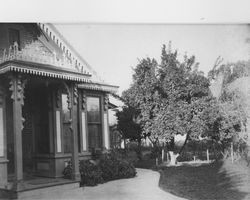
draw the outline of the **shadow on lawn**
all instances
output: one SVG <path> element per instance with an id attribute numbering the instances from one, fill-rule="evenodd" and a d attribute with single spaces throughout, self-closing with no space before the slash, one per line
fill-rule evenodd
<path id="1" fill-rule="evenodd" d="M 225 168 L 222 162 L 218 162 L 208 165 L 204 165 L 196 167 L 192 166 L 166 167 L 162 168 L 160 181 L 159 184 L 161 188 L 165 191 L 169 192 L 181 197 L 189 199 L 206 199 L 213 200 L 211 199 L 221 200 L 225 199 L 226 200 L 232 199 L 237 200 L 243 200 L 249 193 L 241 189 L 247 182 L 242 181 L 245 175 L 237 172 L 228 172 Z"/>

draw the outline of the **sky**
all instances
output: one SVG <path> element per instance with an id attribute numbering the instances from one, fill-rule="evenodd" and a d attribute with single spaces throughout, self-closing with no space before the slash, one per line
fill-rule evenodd
<path id="1" fill-rule="evenodd" d="M 224 59 L 224 63 L 250 59 L 250 25 L 243 24 L 209 25 L 187 24 L 110 24 L 70 23 L 56 23 L 55 26 L 68 41 L 79 53 L 97 72 L 105 82 L 119 86 L 119 95 L 124 90 L 128 88 L 132 82 L 132 78 L 133 70 L 139 62 L 139 60 L 147 57 L 154 58 L 160 63 L 161 49 L 163 44 L 167 45 L 170 40 L 172 43 L 172 49 L 178 49 L 181 58 L 186 52 L 188 56 L 195 55 L 196 61 L 200 63 L 200 69 L 206 73 L 212 69 L 217 57 L 220 56 Z"/>

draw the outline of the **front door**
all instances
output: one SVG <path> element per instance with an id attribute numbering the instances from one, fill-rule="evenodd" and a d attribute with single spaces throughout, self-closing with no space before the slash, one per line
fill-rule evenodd
<path id="1" fill-rule="evenodd" d="M 25 121 L 23 122 L 24 127 L 22 131 L 22 141 L 23 159 L 23 169 L 25 173 L 29 173 L 29 172 L 33 171 L 33 164 L 32 160 L 33 152 L 33 123 L 32 108 L 31 104 L 32 102 L 30 97 L 27 93 L 27 99 L 26 97 L 25 103 L 23 107 L 23 117 Z"/>
<path id="2" fill-rule="evenodd" d="M 24 172 L 29 173 L 35 170 L 35 158 L 40 155 L 48 154 L 50 149 L 49 148 L 49 130 L 48 126 L 49 120 L 48 114 L 47 91 L 47 87 L 41 83 L 39 84 L 31 82 L 26 85 L 25 91 L 25 100 L 23 108 L 24 128 L 22 132 L 23 148 L 23 168 Z"/>

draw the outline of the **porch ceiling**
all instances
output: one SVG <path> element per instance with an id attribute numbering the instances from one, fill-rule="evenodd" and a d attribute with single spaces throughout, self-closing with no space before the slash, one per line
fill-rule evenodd
<path id="1" fill-rule="evenodd" d="M 68 80 L 79 82 L 86 83 L 90 82 L 90 79 L 91 75 L 81 73 L 75 70 L 70 70 L 65 68 L 57 67 L 50 65 L 43 64 L 37 63 L 20 61 L 16 61 L 12 60 L 13 61 L 8 61 L 0 64 L 0 74 L 3 74 L 7 72 L 17 72 L 39 76 L 55 78 L 59 79 Z"/>

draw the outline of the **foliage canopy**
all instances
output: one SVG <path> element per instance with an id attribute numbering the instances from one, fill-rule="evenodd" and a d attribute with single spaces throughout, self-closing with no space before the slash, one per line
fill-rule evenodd
<path id="1" fill-rule="evenodd" d="M 133 82 L 129 89 L 123 92 L 122 97 L 128 107 L 122 111 L 135 124 L 139 125 L 136 137 L 140 136 L 143 137 L 147 136 L 155 144 L 164 143 L 171 149 L 176 150 L 174 144 L 174 139 L 176 135 L 186 135 L 186 140 L 183 147 L 189 139 L 198 141 L 206 138 L 222 144 L 227 144 L 234 139 L 242 129 L 246 121 L 246 116 L 242 104 L 239 100 L 242 95 L 236 91 L 232 92 L 225 89 L 227 85 L 240 77 L 249 75 L 250 71 L 246 66 L 248 62 L 238 62 L 233 69 L 230 65 L 222 66 L 218 69 L 214 68 L 208 73 L 208 78 L 198 69 L 199 65 L 196 61 L 194 56 L 189 57 L 185 55 L 182 60 L 178 57 L 178 50 L 172 51 L 170 42 L 168 49 L 164 44 L 161 53 L 161 61 L 158 65 L 157 60 L 148 58 L 142 59 L 134 69 Z M 222 96 L 217 100 L 212 94 L 210 88 L 210 81 L 222 71 L 224 74 Z M 118 123 L 122 122 L 122 118 L 118 116 Z M 126 127 L 133 127 L 128 124 Z"/>
<path id="2" fill-rule="evenodd" d="M 123 92 L 122 97 L 128 106 L 132 107 L 138 111 L 136 115 L 135 114 L 136 122 L 141 125 L 143 135 L 149 137 L 153 143 L 162 142 L 169 144 L 174 140 L 174 136 L 179 134 L 183 135 L 187 134 L 187 139 L 197 139 L 206 134 L 209 127 L 213 120 L 207 118 L 208 109 L 212 107 L 216 104 L 216 100 L 213 98 L 209 89 L 209 81 L 202 72 L 198 70 L 198 64 L 195 60 L 194 56 L 189 57 L 185 55 L 182 63 L 178 58 L 178 51 L 172 51 L 170 45 L 168 49 L 163 45 L 160 64 L 159 65 L 155 59 L 146 58 L 141 60 L 134 70 L 133 83 L 129 89 Z"/>

